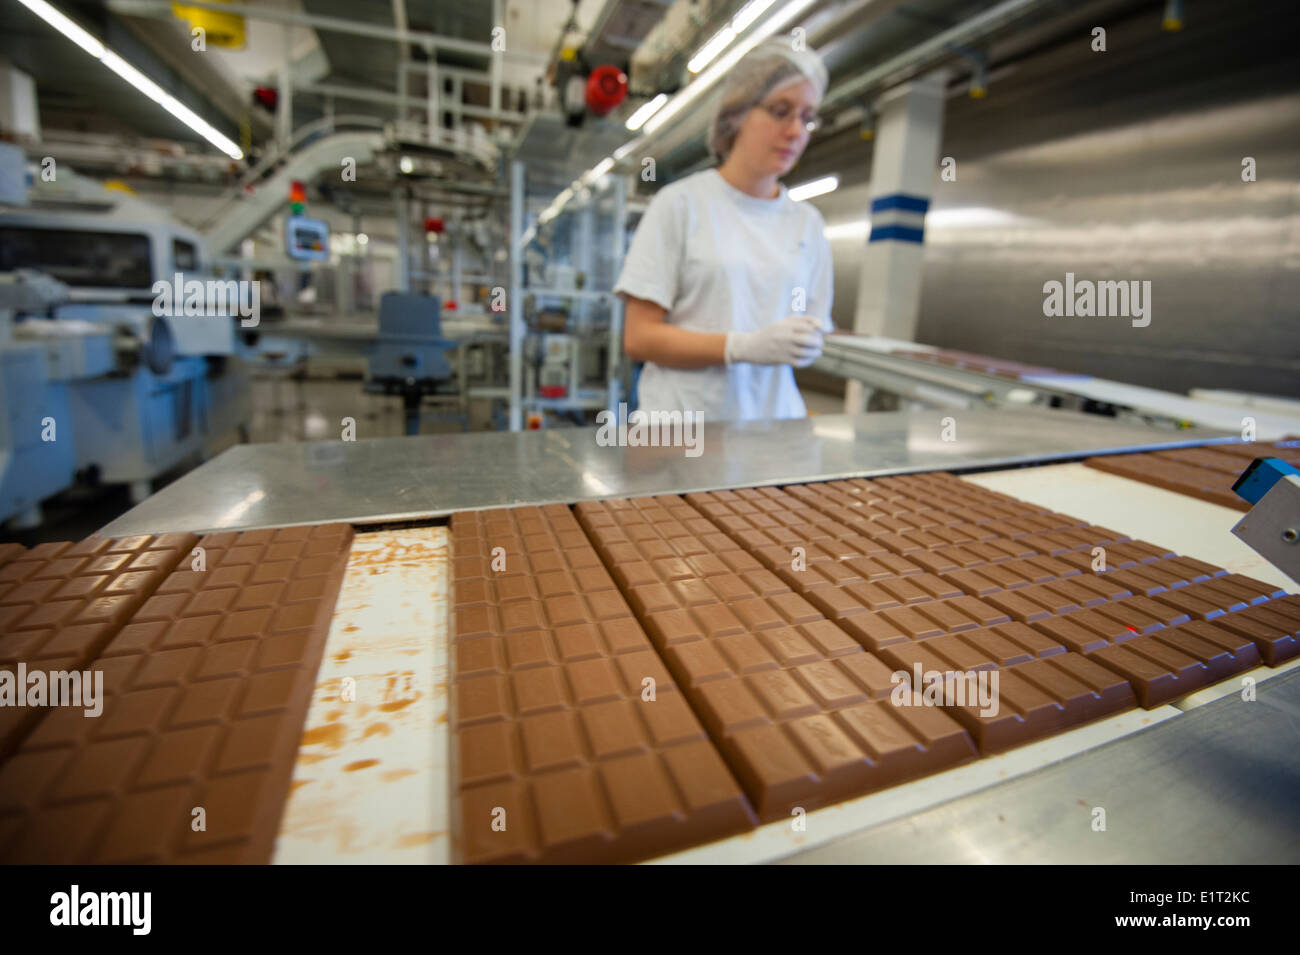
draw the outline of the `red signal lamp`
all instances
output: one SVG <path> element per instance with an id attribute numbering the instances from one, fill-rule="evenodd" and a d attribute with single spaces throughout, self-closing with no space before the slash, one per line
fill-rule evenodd
<path id="1" fill-rule="evenodd" d="M 628 79 L 625 73 L 616 66 L 607 64 L 595 68 L 587 79 L 586 92 L 586 101 L 589 108 L 596 115 L 603 116 L 618 106 L 626 97 L 628 90 Z"/>
<path id="2" fill-rule="evenodd" d="M 276 89 L 264 86 L 259 86 L 254 89 L 253 97 L 254 101 L 269 111 L 274 112 L 276 109 L 278 101 L 278 93 Z"/>

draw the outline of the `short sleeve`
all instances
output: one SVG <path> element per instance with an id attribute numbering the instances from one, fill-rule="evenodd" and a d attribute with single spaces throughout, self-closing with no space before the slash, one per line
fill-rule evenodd
<path id="1" fill-rule="evenodd" d="M 812 273 L 812 280 L 807 313 L 819 319 L 825 332 L 834 331 L 834 324 L 831 315 L 833 300 L 833 263 L 830 243 L 824 232 L 824 224 L 819 219 L 817 233 L 815 240 L 816 258 Z"/>
<path id="2" fill-rule="evenodd" d="M 681 207 L 665 189 L 652 198 L 634 234 L 614 291 L 653 302 L 670 311 L 677 297 L 685 231 L 677 210 Z"/>

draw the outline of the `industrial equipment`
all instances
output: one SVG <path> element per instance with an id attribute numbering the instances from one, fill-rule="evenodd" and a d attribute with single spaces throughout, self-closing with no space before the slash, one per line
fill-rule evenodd
<path id="1" fill-rule="evenodd" d="M 6 331 L 0 338 L 7 414 L 4 432 L 0 432 L 6 471 L 39 460 L 38 477 L 0 478 L 0 521 L 17 516 L 22 524 L 40 523 L 40 500 L 65 489 L 78 474 L 94 482 L 129 485 L 133 501 L 149 496 L 153 479 L 189 461 L 201 459 L 218 439 L 247 428 L 248 400 L 236 328 L 257 325 L 257 283 L 207 279 L 204 245 L 199 234 L 172 221 L 161 209 L 60 168 L 53 180 L 32 176 L 26 203 L 0 207 L 0 275 L 8 280 L 9 294 L 0 311 Z M 44 437 L 38 458 L 34 441 Z M 54 430 L 39 423 L 51 418 Z"/>
<path id="2" fill-rule="evenodd" d="M 1252 505 L 1252 510 L 1232 528 L 1232 532 L 1292 579 L 1300 579 L 1300 472 L 1293 466 L 1277 458 L 1256 458 L 1246 469 L 1232 488 L 1237 494 Z"/>

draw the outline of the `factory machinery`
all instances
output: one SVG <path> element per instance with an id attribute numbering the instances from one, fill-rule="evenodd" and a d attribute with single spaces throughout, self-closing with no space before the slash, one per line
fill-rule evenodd
<path id="1" fill-rule="evenodd" d="M 134 501 L 147 497 L 154 479 L 205 457 L 221 443 L 245 432 L 249 411 L 239 328 L 256 326 L 258 302 L 248 283 L 210 283 L 202 238 L 147 202 L 107 189 L 63 167 L 47 178 L 39 167 L 27 168 L 20 149 L 0 145 L 6 190 L 0 197 L 0 449 L 0 519 L 20 528 L 40 524 L 42 501 L 83 479 L 92 483 L 128 485 Z"/>

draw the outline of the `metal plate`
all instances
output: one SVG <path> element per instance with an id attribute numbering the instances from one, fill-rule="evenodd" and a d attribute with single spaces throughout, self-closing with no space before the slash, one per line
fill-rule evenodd
<path id="1" fill-rule="evenodd" d="M 689 457 L 681 447 L 609 447 L 597 444 L 597 429 L 562 429 L 520 433 L 489 433 L 237 446 L 189 473 L 102 529 L 102 533 L 118 537 L 185 529 L 197 532 L 341 521 L 363 523 L 430 518 L 465 509 L 789 483 L 943 469 L 967 469 L 1066 459 L 1090 454 L 1190 445 L 1216 439 L 1215 432 L 1191 429 L 1171 433 L 1122 424 L 1103 417 L 1035 409 L 973 409 L 954 412 L 907 412 L 817 416 L 783 421 L 706 424 L 699 456 Z M 365 439 L 365 419 L 356 422 L 358 438 Z"/>

